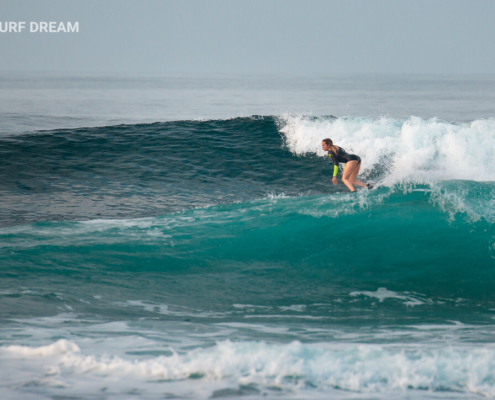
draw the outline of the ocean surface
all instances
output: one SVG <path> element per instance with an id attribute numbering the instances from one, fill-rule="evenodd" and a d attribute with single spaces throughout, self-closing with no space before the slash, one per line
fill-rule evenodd
<path id="1" fill-rule="evenodd" d="M 334 76 L 304 77 L 276 76 L 112 77 L 1 73 L 0 82 L 0 399 L 9 399 L 398 399 L 476 399 L 495 395 L 495 76 Z M 327 138 L 363 159 L 359 179 L 377 184 L 375 189 L 350 193 L 342 183 L 331 185 L 333 165 L 321 148 L 321 140 Z"/>

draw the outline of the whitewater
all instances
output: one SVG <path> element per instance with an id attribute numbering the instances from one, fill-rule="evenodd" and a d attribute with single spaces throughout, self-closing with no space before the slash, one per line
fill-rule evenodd
<path id="1" fill-rule="evenodd" d="M 5 399 L 219 398 L 310 399 L 463 399 L 495 396 L 495 160 L 494 77 L 327 77 L 309 78 L 239 77 L 157 78 L 45 77 L 5 75 L 1 77 L 0 164 L 0 394 Z M 376 184 L 375 189 L 350 193 L 342 183 L 331 185 L 333 166 L 320 144 L 326 138 L 363 159 L 359 179 Z"/>

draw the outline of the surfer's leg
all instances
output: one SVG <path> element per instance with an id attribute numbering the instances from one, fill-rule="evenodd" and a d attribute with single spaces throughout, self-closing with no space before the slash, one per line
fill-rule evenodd
<path id="1" fill-rule="evenodd" d="M 348 161 L 345 165 L 344 170 L 342 174 L 342 182 L 349 188 L 351 192 L 352 192 L 356 191 L 352 183 L 349 179 L 354 169 L 358 163 L 357 161 L 353 160 L 352 161 Z"/>
<path id="2" fill-rule="evenodd" d="M 357 175 L 359 172 L 361 164 L 361 161 L 359 161 L 355 168 L 352 171 L 349 178 L 350 182 L 354 185 L 360 186 L 361 187 L 365 187 L 366 185 L 365 183 L 359 180 L 355 179 Z"/>

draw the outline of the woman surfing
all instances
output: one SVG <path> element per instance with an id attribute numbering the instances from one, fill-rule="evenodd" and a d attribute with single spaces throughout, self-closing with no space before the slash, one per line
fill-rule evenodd
<path id="1" fill-rule="evenodd" d="M 339 163 L 346 163 L 342 175 L 342 182 L 349 188 L 351 192 L 355 191 L 354 185 L 371 189 L 374 187 L 355 178 L 359 172 L 361 164 L 361 160 L 359 156 L 347 153 L 343 148 L 334 145 L 331 139 L 327 138 L 322 141 L 322 148 L 324 151 L 328 151 L 328 154 L 331 158 L 334 164 L 334 172 L 332 181 L 333 185 L 337 185 L 337 176 Z"/>

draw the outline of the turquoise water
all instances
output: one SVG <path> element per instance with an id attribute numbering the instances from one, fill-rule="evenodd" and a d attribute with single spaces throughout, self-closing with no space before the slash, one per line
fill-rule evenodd
<path id="1" fill-rule="evenodd" d="M 238 398 L 471 398 L 495 395 L 494 299 L 495 263 L 495 121 L 489 116 L 459 121 L 418 116 L 334 116 L 291 114 L 101 126 L 6 133 L 1 137 L 0 318 L 0 357 L 2 398 Z M 349 193 L 344 185 L 331 186 L 332 165 L 319 146 L 325 136 L 362 157 L 361 179 L 376 183 L 376 189 Z"/>

